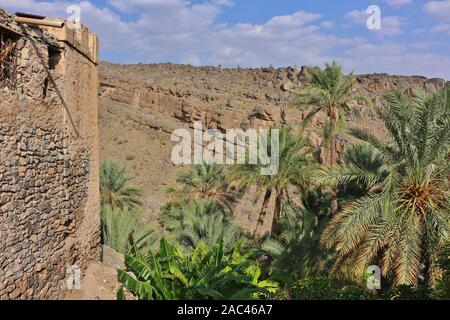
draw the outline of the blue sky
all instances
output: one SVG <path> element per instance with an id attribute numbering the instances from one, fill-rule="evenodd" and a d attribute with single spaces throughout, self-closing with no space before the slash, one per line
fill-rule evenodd
<path id="1" fill-rule="evenodd" d="M 450 0 L 338 0 L 131 0 L 109 0 L 87 1 L 53 0 L 0 0 L 0 6 L 13 11 L 17 10 L 44 14 L 49 16 L 68 18 L 66 8 L 70 5 L 78 5 L 81 10 L 81 20 L 92 30 L 99 34 L 101 41 L 101 59 L 121 63 L 157 63 L 161 62 L 188 63 L 195 65 L 215 65 L 248 67 L 300 65 L 322 65 L 328 61 L 337 60 L 343 64 L 346 70 L 361 73 L 385 72 L 393 74 L 420 75 L 450 79 Z M 369 16 L 366 11 L 370 5 L 377 5 L 381 10 L 381 30 L 368 30 L 366 22 Z"/>

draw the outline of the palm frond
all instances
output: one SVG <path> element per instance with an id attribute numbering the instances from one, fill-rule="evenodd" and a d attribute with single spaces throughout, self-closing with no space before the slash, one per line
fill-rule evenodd
<path id="1" fill-rule="evenodd" d="M 399 90 L 395 90 L 385 95 L 385 110 L 379 111 L 395 146 L 384 144 L 369 133 L 358 129 L 352 129 L 354 135 L 369 143 L 385 155 L 374 162 L 369 152 L 352 152 L 348 163 L 331 169 L 323 169 L 317 174 L 319 182 L 347 184 L 356 181 L 364 183 L 367 187 L 366 195 L 348 204 L 332 220 L 322 236 L 322 243 L 338 252 L 338 263 L 352 263 L 361 271 L 370 263 L 380 263 L 383 276 L 393 278 L 395 284 L 415 285 L 422 279 L 430 285 L 435 285 L 439 274 L 437 256 L 449 235 L 449 214 L 450 210 L 449 185 L 450 168 L 448 159 L 450 144 L 447 140 L 448 135 L 442 131 L 448 128 L 450 113 L 446 94 L 441 91 L 434 92 L 416 91 L 413 97 L 408 96 Z"/>
<path id="2" fill-rule="evenodd" d="M 129 182 L 134 178 L 128 175 L 125 168 L 120 168 L 117 162 L 113 161 L 108 161 L 101 164 L 100 169 L 100 185 L 101 205 L 108 205 L 121 208 L 127 207 L 137 207 L 141 205 L 140 197 L 142 196 L 142 187 L 138 185 L 132 184 Z"/>

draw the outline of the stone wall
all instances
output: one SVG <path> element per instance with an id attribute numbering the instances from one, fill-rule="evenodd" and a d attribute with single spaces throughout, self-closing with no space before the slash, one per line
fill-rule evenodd
<path id="1" fill-rule="evenodd" d="M 45 28 L 32 28 L 14 23 L 8 13 L 0 10 L 0 35 L 14 44 L 12 69 L 13 79 L 0 79 L 0 299 L 56 299 L 62 297 L 66 289 L 67 268 L 76 264 L 83 272 L 91 261 L 98 260 L 100 255 L 98 169 L 99 171 L 97 109 L 97 37 L 85 28 L 75 31 L 65 27 L 61 29 Z"/>

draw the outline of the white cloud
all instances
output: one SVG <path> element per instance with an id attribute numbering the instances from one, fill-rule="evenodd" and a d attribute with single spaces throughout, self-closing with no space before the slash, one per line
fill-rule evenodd
<path id="1" fill-rule="evenodd" d="M 425 50 L 426 50 L 440 46 L 442 44 L 438 41 L 420 41 L 422 42 L 418 42 L 412 43 L 411 42 L 410 47 L 414 49 Z"/>
<path id="2" fill-rule="evenodd" d="M 320 26 L 327 29 L 333 28 L 335 27 L 335 23 L 332 21 L 326 21 L 322 23 L 321 22 Z"/>
<path id="3" fill-rule="evenodd" d="M 342 62 L 348 71 L 354 69 L 357 73 L 382 72 L 404 74 L 421 74 L 427 76 L 450 78 L 450 56 L 429 53 L 432 48 L 430 43 L 414 43 L 403 45 L 386 42 L 386 36 L 400 34 L 403 20 L 395 16 L 383 17 L 382 23 L 384 29 L 378 33 L 379 37 L 362 38 L 353 36 L 345 37 L 334 34 L 334 22 L 324 20 L 320 14 L 301 11 L 273 17 L 262 23 L 239 23 L 229 24 L 217 22 L 222 10 L 234 2 L 227 0 L 212 0 L 194 3 L 186 0 L 108 0 L 110 6 L 102 7 L 95 2 L 85 1 L 78 2 L 82 10 L 82 20 L 100 36 L 102 55 L 116 62 L 134 63 L 139 62 L 149 63 L 160 62 L 190 63 L 196 65 L 212 65 L 260 67 L 272 64 L 276 66 L 287 65 L 322 65 L 326 62 L 335 59 Z M 0 6 L 22 11 L 31 11 L 54 17 L 67 17 L 65 10 L 72 1 L 0 0 Z M 365 11 L 353 11 L 346 16 L 350 22 L 365 25 L 367 15 Z"/>
<path id="4" fill-rule="evenodd" d="M 414 1 L 412 0 L 385 0 L 385 4 L 386 3 L 391 6 L 395 8 L 397 8 L 406 5 L 410 4 Z"/>
<path id="5" fill-rule="evenodd" d="M 299 11 L 291 15 L 276 16 L 270 19 L 266 24 L 267 27 L 275 28 L 296 27 L 302 26 L 307 23 L 321 18 L 321 14 L 315 14 Z"/>
<path id="6" fill-rule="evenodd" d="M 437 25 L 431 29 L 431 32 L 436 33 L 440 33 L 447 32 L 450 36 L 450 24 L 446 23 L 442 23 Z"/>
<path id="7" fill-rule="evenodd" d="M 143 10 L 150 10 L 155 9 L 159 10 L 163 9 L 167 10 L 176 9 L 183 7 L 188 4 L 186 0 L 107 0 L 107 2 L 116 8 L 122 11 Z"/>
<path id="8" fill-rule="evenodd" d="M 401 27 L 403 23 L 403 19 L 397 16 L 387 16 L 381 18 L 381 29 L 370 30 L 380 36 L 394 36 L 399 35 L 403 33 Z M 354 10 L 349 12 L 345 15 L 345 19 L 351 23 L 349 24 L 357 24 L 363 26 L 365 29 L 367 26 L 367 20 L 369 16 L 365 10 Z"/>
<path id="9" fill-rule="evenodd" d="M 450 22 L 450 0 L 445 0 L 443 1 L 431 1 L 427 3 L 424 7 L 425 11 L 437 19 L 443 21 Z"/>
<path id="10" fill-rule="evenodd" d="M 412 34 L 415 35 L 420 35 L 425 33 L 429 30 L 425 28 L 416 28 L 412 30 Z"/>
<path id="11" fill-rule="evenodd" d="M 450 73 L 445 70 L 450 70 L 450 57 L 427 52 L 418 52 L 414 50 L 414 44 L 404 46 L 393 43 L 385 43 L 380 45 L 364 44 L 351 49 L 346 52 L 347 59 L 342 60 L 346 66 L 359 72 L 374 73 L 387 72 L 392 74 L 411 75 L 421 75 L 429 77 L 438 77 L 450 79 Z"/>
<path id="12" fill-rule="evenodd" d="M 400 17 L 394 16 L 386 16 L 388 17 L 383 17 L 381 21 L 382 28 L 379 32 L 384 35 L 393 36 L 398 35 L 403 33 L 402 29 L 401 31 L 402 20 Z"/>
<path id="13" fill-rule="evenodd" d="M 341 47 L 348 47 L 355 43 L 361 42 L 361 39 L 355 38 L 344 39 L 322 33 L 320 27 L 316 25 L 309 25 L 298 28 L 292 28 L 288 26 L 282 27 L 277 23 L 275 28 L 272 19 L 262 25 L 246 24 L 240 24 L 221 30 L 215 34 L 216 44 L 220 49 L 215 52 L 213 60 L 221 64 L 228 64 L 231 60 L 233 64 L 237 64 L 258 67 L 264 65 L 275 64 L 274 61 L 279 61 L 279 64 L 288 65 L 298 64 L 303 62 L 309 64 L 322 64 L 331 58 L 326 54 L 330 49 Z"/>
<path id="14" fill-rule="evenodd" d="M 345 19 L 349 20 L 351 23 L 358 24 L 366 24 L 368 17 L 368 15 L 366 11 L 364 10 L 354 10 L 349 12 L 345 15 Z"/>

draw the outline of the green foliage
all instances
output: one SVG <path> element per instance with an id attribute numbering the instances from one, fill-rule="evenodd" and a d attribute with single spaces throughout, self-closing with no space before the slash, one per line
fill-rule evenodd
<path id="1" fill-rule="evenodd" d="M 325 69 L 314 67 L 308 69 L 308 73 L 309 83 L 300 89 L 297 96 L 290 104 L 301 108 L 314 107 L 305 118 L 303 122 L 304 127 L 308 126 L 314 118 L 320 112 L 325 112 L 329 120 L 324 127 L 324 133 L 325 143 L 327 146 L 329 165 L 334 166 L 334 143 L 335 137 L 339 128 L 344 126 L 344 117 L 340 116 L 342 111 L 347 111 L 349 102 L 353 100 L 361 100 L 367 103 L 371 103 L 368 99 L 356 94 L 352 91 L 355 81 L 355 77 L 351 74 L 345 77 L 341 66 L 335 60 L 331 64 L 327 64 Z"/>
<path id="2" fill-rule="evenodd" d="M 312 148 L 303 137 L 287 127 L 278 127 L 280 138 L 279 168 L 275 175 L 261 175 L 262 165 L 236 165 L 228 172 L 223 166 L 205 163 L 193 166 L 178 175 L 179 188 L 170 190 L 174 201 L 161 209 L 160 223 L 168 232 L 168 238 L 176 240 L 174 244 L 162 238 L 157 253 L 151 250 L 154 234 L 149 226 L 141 225 L 137 213 L 129 209 L 140 205 L 141 188 L 130 183 L 131 177 L 114 162 L 103 163 L 101 169 L 102 219 L 102 236 L 105 242 L 119 251 L 126 253 L 126 270 L 118 270 L 118 277 L 123 286 L 117 293 L 117 298 L 124 301 L 128 290 L 141 300 L 214 299 L 249 299 L 272 298 L 309 300 L 362 299 L 450 299 L 450 248 L 445 247 L 450 230 L 450 87 L 433 93 L 419 90 L 411 97 L 398 90 L 388 93 L 384 99 L 385 108 L 378 111 L 389 133 L 387 141 L 381 141 L 367 131 L 351 129 L 351 134 L 364 142 L 349 147 L 345 153 L 345 164 L 336 164 L 335 138 L 339 130 L 345 126 L 344 112 L 348 114 L 350 101 L 359 100 L 371 103 L 353 92 L 355 76 L 344 76 L 341 66 L 334 62 L 323 69 L 309 68 L 309 83 L 302 87 L 292 104 L 311 110 L 302 124 L 304 130 L 319 112 L 327 116 L 323 134 L 328 167 L 319 168 L 312 155 Z M 239 193 L 253 186 L 264 199 L 254 233 L 255 238 L 267 215 L 273 215 L 272 232 L 260 245 L 259 250 L 246 251 L 240 229 L 233 224 L 231 215 Z M 362 281 L 367 265 L 379 264 L 383 277 L 381 292 L 370 292 Z M 301 204 L 297 205 L 289 197 L 288 189 L 293 185 L 301 192 Z M 273 212 L 269 212 L 270 200 L 274 200 Z M 337 213 L 339 196 L 343 209 Z M 270 137 L 265 143 L 270 151 Z"/>
<path id="3" fill-rule="evenodd" d="M 117 162 L 113 161 L 102 162 L 100 169 L 100 185 L 101 205 L 108 205 L 119 208 L 130 207 L 136 207 L 141 205 L 140 198 L 142 195 L 142 189 L 140 186 L 129 183 L 133 178 L 128 175 L 125 168 L 120 168 Z"/>
<path id="4" fill-rule="evenodd" d="M 391 290 L 389 290 L 382 296 L 386 299 L 393 300 L 443 300 L 450 300 L 450 242 L 444 246 L 439 257 L 438 263 L 442 271 L 442 274 L 435 288 L 433 288 L 426 283 L 422 283 L 416 286 L 400 285 L 395 287 Z"/>
<path id="5" fill-rule="evenodd" d="M 433 294 L 435 298 L 440 299 L 445 299 L 450 300 L 450 241 L 444 247 L 440 255 L 439 260 L 439 264 L 442 270 L 442 275 L 436 287 L 436 291 Z"/>
<path id="6" fill-rule="evenodd" d="M 210 249 L 201 241 L 192 252 L 186 255 L 178 244 L 172 245 L 163 238 L 160 243 L 159 253 L 153 254 L 150 250 L 146 256 L 134 246 L 132 251 L 125 259 L 128 270 L 118 270 L 118 278 L 125 288 L 142 300 L 223 299 L 252 299 L 259 298 L 277 289 L 277 284 L 261 278 L 261 269 L 251 261 L 251 253 L 242 253 L 242 242 L 238 240 L 230 254 L 224 253 L 223 242 L 219 242 Z M 124 299 L 123 289 L 118 292 L 118 298 Z"/>
<path id="7" fill-rule="evenodd" d="M 263 242 L 261 246 L 262 252 L 270 258 L 269 268 L 269 274 L 276 280 L 285 284 L 285 288 L 289 290 L 291 284 L 311 274 L 318 274 L 324 272 L 329 267 L 332 256 L 331 252 L 322 249 L 320 245 L 320 238 L 329 220 L 329 216 L 326 214 L 329 203 L 329 199 L 322 194 L 320 190 L 316 189 L 307 193 L 304 197 L 302 206 L 300 207 L 290 202 L 285 208 L 284 216 L 279 220 L 279 235 L 273 237 Z"/>
<path id="8" fill-rule="evenodd" d="M 383 156 L 381 152 L 380 152 L 370 144 L 364 143 L 366 144 L 355 144 L 350 146 L 345 150 L 345 154 L 344 158 L 346 163 L 351 163 L 357 166 L 364 168 L 369 171 L 377 174 L 383 165 Z"/>
<path id="9" fill-rule="evenodd" d="M 365 185 L 369 191 L 365 196 L 354 201 L 333 218 L 323 235 L 323 242 L 329 248 L 335 248 L 338 254 L 337 266 L 345 264 L 354 266 L 357 273 L 363 272 L 367 266 L 375 261 L 381 266 L 383 276 L 388 277 L 393 276 L 395 285 L 404 285 L 417 286 L 420 275 L 431 285 L 435 285 L 441 270 L 436 262 L 443 243 L 448 239 L 450 215 L 449 184 L 450 167 L 448 157 L 450 153 L 450 100 L 445 90 L 434 92 L 417 91 L 412 98 L 396 89 L 385 96 L 385 109 L 378 111 L 390 134 L 390 140 L 385 144 L 363 130 L 352 130 L 354 135 L 370 144 L 382 154 L 383 162 L 382 170 L 371 171 L 362 163 L 340 165 L 330 169 L 323 170 L 316 176 L 316 182 L 320 184 L 338 183 L 345 184 L 353 182 Z"/>
<path id="10" fill-rule="evenodd" d="M 302 87 L 297 96 L 292 103 L 293 105 L 302 106 L 309 106 L 314 105 L 324 109 L 330 106 L 346 107 L 346 105 L 353 99 L 351 90 L 356 79 L 351 74 L 345 78 L 341 65 L 334 61 L 330 64 L 326 64 L 325 70 L 317 67 L 308 68 L 308 73 L 309 83 L 305 86 Z"/>
<path id="11" fill-rule="evenodd" d="M 345 163 L 340 165 L 338 169 L 339 173 L 342 178 L 338 181 L 336 180 L 332 170 L 322 171 L 321 184 L 334 185 L 338 183 L 338 196 L 341 200 L 341 204 L 344 205 L 351 201 L 366 195 L 377 186 L 377 184 L 381 183 L 388 173 L 384 165 L 384 158 L 381 152 L 368 143 L 350 145 L 346 150 L 344 156 Z M 325 173 L 332 173 L 326 176 Z"/>
<path id="12" fill-rule="evenodd" d="M 235 166 L 230 171 L 230 177 L 238 187 L 245 187 L 256 186 L 260 189 L 266 190 L 267 189 L 277 188 L 281 190 L 286 189 L 288 185 L 292 184 L 298 187 L 303 191 L 308 189 L 310 184 L 309 175 L 309 171 L 314 168 L 315 163 L 309 152 L 312 148 L 303 137 L 294 133 L 292 129 L 285 127 L 274 127 L 270 129 L 279 129 L 279 168 L 277 174 L 273 175 L 261 175 L 261 170 L 264 166 L 260 163 L 256 165 L 248 164 Z M 270 151 L 271 145 L 271 139 L 269 136 L 266 143 Z"/>
<path id="13" fill-rule="evenodd" d="M 355 100 L 363 101 L 370 105 L 369 99 L 353 93 L 353 87 L 356 80 L 352 73 L 345 77 L 341 65 L 334 61 L 330 64 L 326 64 L 325 70 L 318 67 L 309 68 L 308 73 L 309 83 L 301 88 L 296 97 L 291 104 L 300 108 L 311 107 L 313 108 L 304 119 L 303 124 L 303 128 L 309 126 L 312 121 L 319 112 L 327 114 L 327 120 L 323 128 L 324 147 L 326 151 L 324 155 L 325 161 L 330 167 L 334 167 L 336 160 L 336 136 L 340 129 L 345 127 L 345 118 L 340 114 L 344 111 L 349 111 L 349 106 L 350 101 Z M 332 200 L 330 204 L 331 215 L 335 215 L 339 206 L 337 195 L 336 186 L 331 185 L 329 190 Z"/>
<path id="14" fill-rule="evenodd" d="M 418 286 L 399 285 L 394 288 L 386 294 L 385 293 L 385 298 L 391 300 L 428 300 L 432 299 L 431 297 L 432 293 L 432 289 L 426 284 L 422 284 Z"/>
<path id="15" fill-rule="evenodd" d="M 297 300 L 367 300 L 372 299 L 375 297 L 362 286 L 355 283 L 349 280 L 336 279 L 329 277 L 306 277 L 293 285 L 293 298 Z"/>
<path id="16" fill-rule="evenodd" d="M 225 212 L 222 206 L 210 200 L 198 200 L 183 204 L 177 205 L 172 204 L 164 207 L 160 216 L 160 222 L 184 247 L 188 249 L 196 247 L 201 242 L 205 243 L 210 248 L 222 238 L 224 243 L 224 248 L 228 253 L 241 235 L 241 230 L 233 224 L 231 216 Z"/>
<path id="17" fill-rule="evenodd" d="M 173 189 L 169 189 L 169 191 L 174 197 L 177 203 L 200 199 L 213 201 L 219 204 L 232 213 L 233 206 L 238 197 L 238 195 L 229 185 L 227 181 L 227 173 L 224 166 L 213 163 L 210 164 L 202 163 L 203 164 L 190 166 L 189 170 L 182 172 L 178 175 L 177 182 L 182 185 L 181 190 Z"/>
<path id="18" fill-rule="evenodd" d="M 256 236 L 259 227 L 261 227 L 267 214 L 266 210 L 270 196 L 274 193 L 276 202 L 274 216 L 273 226 L 274 228 L 283 210 L 283 206 L 287 199 L 287 190 L 288 186 L 295 186 L 302 191 L 308 190 L 310 183 L 310 177 L 312 172 L 316 169 L 317 165 L 310 153 L 311 147 L 301 135 L 297 135 L 290 129 L 286 127 L 275 127 L 279 132 L 279 167 L 277 173 L 273 175 L 261 175 L 262 164 L 252 165 L 250 164 L 234 166 L 230 171 L 230 178 L 239 189 L 255 186 L 258 190 L 258 195 L 264 195 L 264 202 L 260 211 L 260 217 L 255 232 Z M 270 136 L 266 143 L 269 150 L 271 141 Z"/>
<path id="19" fill-rule="evenodd" d="M 148 250 L 158 239 L 158 235 L 154 226 L 147 224 L 142 224 L 139 220 L 140 214 L 127 208 L 114 208 L 108 205 L 103 205 L 101 212 L 101 231 L 103 243 L 109 246 L 118 252 L 125 254 L 129 252 L 129 237 L 133 238 L 137 247 L 144 250 Z"/>

